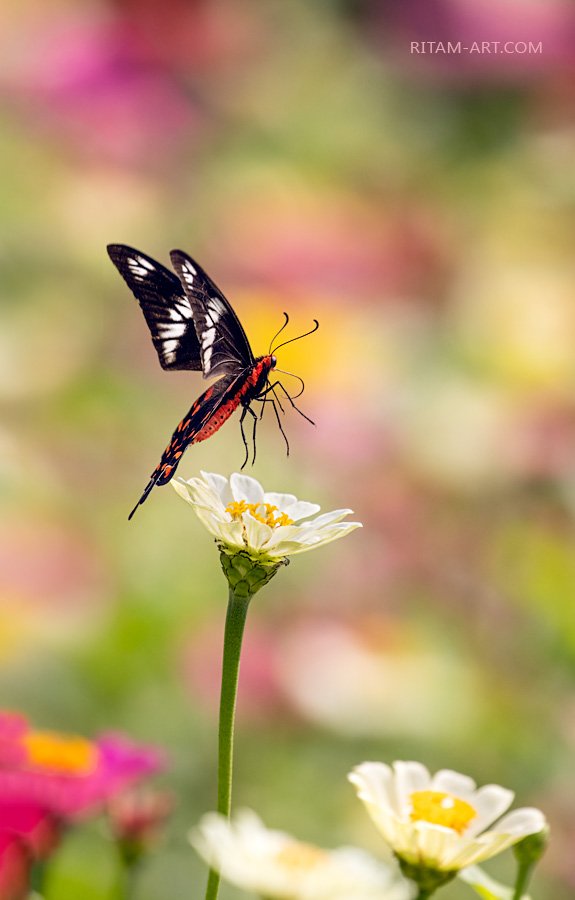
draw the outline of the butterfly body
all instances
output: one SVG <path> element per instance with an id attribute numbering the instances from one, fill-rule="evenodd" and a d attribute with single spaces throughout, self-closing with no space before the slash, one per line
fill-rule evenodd
<path id="1" fill-rule="evenodd" d="M 274 389 L 279 386 L 294 408 L 293 400 L 279 382 L 270 382 L 269 376 L 277 364 L 274 352 L 255 358 L 241 324 L 230 304 L 202 268 L 186 254 L 177 250 L 170 254 L 175 274 L 145 254 L 125 245 L 114 244 L 107 246 L 109 256 L 140 304 L 162 367 L 168 370 L 202 370 L 204 378 L 218 377 L 195 402 L 177 427 L 130 518 L 155 486 L 161 486 L 171 480 L 188 445 L 203 441 L 215 434 L 237 409 L 241 407 L 240 427 L 246 453 L 245 466 L 249 453 L 242 423 L 246 414 L 251 413 L 255 429 L 257 417 L 250 405 L 257 400 L 266 402 L 268 393 L 273 392 L 274 398 L 270 400 L 281 428 L 276 403 L 282 408 Z"/>
<path id="2" fill-rule="evenodd" d="M 152 477 L 157 485 L 165 484 L 171 479 L 187 445 L 199 443 L 214 435 L 240 406 L 245 409 L 264 392 L 269 374 L 275 365 L 275 358 L 268 355 L 256 359 L 253 367 L 235 376 L 225 376 L 218 382 L 207 389 L 195 402 L 187 414 L 178 425 Z"/>

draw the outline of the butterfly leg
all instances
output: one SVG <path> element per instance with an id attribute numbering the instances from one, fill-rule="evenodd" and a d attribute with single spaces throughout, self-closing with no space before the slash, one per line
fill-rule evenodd
<path id="1" fill-rule="evenodd" d="M 273 393 L 276 401 L 282 414 L 285 414 L 285 411 L 274 389 L 279 382 L 273 383 L 275 384 L 270 384 L 260 393 L 256 399 L 261 400 L 263 403 L 268 402 L 273 402 L 271 398 L 267 398 L 267 394 Z M 263 413 L 263 407 L 262 408 L 262 415 Z"/>
<path id="2" fill-rule="evenodd" d="M 275 400 L 270 399 L 269 402 L 271 402 L 275 414 L 279 429 L 284 439 L 286 446 L 286 455 L 289 456 L 290 450 L 289 442 L 282 425 L 279 413 L 276 404 Z"/>
<path id="3" fill-rule="evenodd" d="M 245 434 L 243 423 L 246 415 L 248 411 L 249 407 L 244 407 L 240 419 L 240 427 L 241 435 L 245 450 L 245 457 L 243 462 L 241 466 L 241 470 L 243 470 L 247 463 L 249 459 L 249 449 Z"/>
<path id="4" fill-rule="evenodd" d="M 258 417 L 252 408 L 248 405 L 247 410 L 253 417 L 252 442 L 253 450 L 252 463 L 252 467 L 255 463 L 256 457 L 256 432 L 258 421 Z"/>
<path id="5" fill-rule="evenodd" d="M 274 388 L 278 387 L 282 390 L 285 396 L 290 403 L 293 409 L 296 411 L 304 418 L 313 425 L 317 424 L 298 408 L 294 402 L 291 396 L 285 387 L 280 381 L 277 381 L 269 385 L 269 389 L 273 391 L 277 399 Z"/>

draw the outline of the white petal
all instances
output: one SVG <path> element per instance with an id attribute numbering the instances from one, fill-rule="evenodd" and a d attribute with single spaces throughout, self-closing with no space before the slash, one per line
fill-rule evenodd
<path id="1" fill-rule="evenodd" d="M 273 492 L 265 492 L 263 500 L 271 505 L 277 506 L 280 511 L 285 512 L 287 508 L 297 502 L 296 496 L 292 494 L 288 494 Z"/>
<path id="2" fill-rule="evenodd" d="M 453 852 L 450 862 L 450 867 L 458 869 L 464 868 L 486 860 L 500 853 L 512 845 L 516 839 L 509 835 L 505 834 L 496 834 L 492 832 L 487 833 L 471 841 L 461 840 L 458 850 Z"/>
<path id="3" fill-rule="evenodd" d="M 266 545 L 266 549 L 270 549 L 284 543 L 290 543 L 294 542 L 299 544 L 300 527 L 296 525 L 288 525 L 275 527 Z"/>
<path id="4" fill-rule="evenodd" d="M 383 822 L 378 823 L 380 830 L 393 850 L 409 861 L 418 862 L 419 858 L 418 835 L 413 823 L 402 821 L 394 816 L 389 816 L 384 831 Z"/>
<path id="5" fill-rule="evenodd" d="M 249 513 L 245 513 L 242 517 L 246 532 L 248 546 L 257 550 L 264 548 L 267 542 L 272 537 L 272 529 L 267 525 L 257 520 Z"/>
<path id="6" fill-rule="evenodd" d="M 473 837 L 484 830 L 508 809 L 514 798 L 513 792 L 498 785 L 486 785 L 477 790 L 473 798 L 472 804 L 476 811 L 477 815 L 470 823 L 465 833 L 467 837 Z"/>
<path id="7" fill-rule="evenodd" d="M 188 484 L 181 478 L 173 478 L 170 483 L 172 487 L 180 497 L 192 505 L 194 501 L 193 501 Z"/>
<path id="8" fill-rule="evenodd" d="M 453 853 L 457 853 L 461 846 L 462 840 L 458 834 L 451 829 L 421 821 L 414 823 L 417 835 L 418 853 L 420 859 L 425 860 L 426 865 L 443 870 L 452 868 Z"/>
<path id="9" fill-rule="evenodd" d="M 287 515 L 290 518 L 295 522 L 318 513 L 321 507 L 317 504 L 304 501 L 297 501 L 284 508 L 280 507 Z"/>
<path id="10" fill-rule="evenodd" d="M 188 488 L 194 503 L 211 509 L 222 517 L 227 516 L 223 502 L 220 496 L 209 488 L 204 482 L 199 479 L 193 479 L 188 482 Z"/>
<path id="11" fill-rule="evenodd" d="M 245 549 L 245 545 L 243 537 L 244 532 L 242 522 L 237 521 L 222 523 L 212 514 L 206 514 L 210 516 L 205 522 L 206 526 L 215 534 L 216 526 L 218 530 L 217 538 L 229 546 L 241 549 Z"/>
<path id="12" fill-rule="evenodd" d="M 546 821 L 545 817 L 541 811 L 535 808 L 528 807 L 515 810 L 505 816 L 492 828 L 488 834 L 499 833 L 512 835 L 517 838 L 536 833 L 542 830 L 546 825 Z"/>
<path id="13" fill-rule="evenodd" d="M 468 776 L 459 773 L 452 770 L 445 769 L 439 771 L 433 776 L 430 787 L 431 790 L 453 794 L 454 795 L 469 802 L 469 799 L 476 789 L 476 782 Z"/>
<path id="14" fill-rule="evenodd" d="M 425 766 L 418 762 L 410 761 L 395 761 L 393 765 L 395 776 L 395 808 L 397 813 L 401 816 L 408 816 L 412 807 L 410 797 L 412 793 L 429 789 L 431 781 L 430 773 Z"/>
<path id="15" fill-rule="evenodd" d="M 248 503 L 253 503 L 258 504 L 263 502 L 264 496 L 263 488 L 257 480 L 249 476 L 238 473 L 233 473 L 230 478 L 230 485 L 234 501 L 238 502 L 244 500 Z"/>
<path id="16" fill-rule="evenodd" d="M 301 528 L 312 528 L 317 529 L 329 524 L 335 523 L 340 521 L 353 512 L 351 509 L 340 509 L 324 513 L 311 521 L 302 523 Z"/>
<path id="17" fill-rule="evenodd" d="M 268 545 L 265 546 L 265 552 L 270 556 L 278 559 L 294 555 L 303 551 L 299 543 L 292 541 L 283 541 L 273 546 L 268 549 Z M 312 549 L 308 547 L 304 547 L 303 550 Z"/>
<path id="18" fill-rule="evenodd" d="M 209 473 L 202 470 L 201 474 L 205 482 L 214 493 L 219 496 L 224 506 L 226 506 L 233 499 L 231 493 L 228 480 L 223 476 L 216 473 Z"/>
<path id="19" fill-rule="evenodd" d="M 369 802 L 391 812 L 395 811 L 395 791 L 394 776 L 391 768 L 386 764 L 378 762 L 364 762 L 354 768 L 348 776 L 349 781 L 355 786 L 359 798 L 365 802 Z"/>
<path id="20" fill-rule="evenodd" d="M 331 542 L 344 536 L 356 529 L 363 526 L 359 523 L 342 523 L 334 525 L 322 530 L 318 533 L 309 532 L 306 534 L 300 534 L 297 539 L 300 546 L 296 552 L 300 553 Z"/>

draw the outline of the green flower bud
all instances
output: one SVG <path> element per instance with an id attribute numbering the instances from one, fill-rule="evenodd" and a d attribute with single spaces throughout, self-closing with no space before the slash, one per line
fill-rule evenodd
<path id="1" fill-rule="evenodd" d="M 542 857 L 548 845 L 550 832 L 548 824 L 538 832 L 526 836 L 513 847 L 513 852 L 517 861 L 520 866 L 530 866 L 536 864 Z"/>
<path id="2" fill-rule="evenodd" d="M 217 542 L 220 553 L 220 560 L 223 572 L 236 598 L 249 601 L 251 597 L 271 580 L 281 566 L 288 564 L 289 560 L 285 559 L 273 559 L 265 555 L 257 556 L 248 552 Z"/>
<path id="3" fill-rule="evenodd" d="M 457 876 L 457 871 L 442 871 L 411 863 L 401 857 L 397 854 L 394 854 L 398 860 L 401 871 L 404 876 L 415 882 L 418 887 L 420 896 L 429 897 L 439 888 L 453 880 Z"/>

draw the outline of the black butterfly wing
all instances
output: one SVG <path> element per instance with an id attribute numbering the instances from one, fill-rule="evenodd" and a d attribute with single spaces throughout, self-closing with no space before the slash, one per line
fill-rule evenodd
<path id="1" fill-rule="evenodd" d="M 144 253 L 122 244 L 110 244 L 107 248 L 110 258 L 139 302 L 147 322 L 162 368 L 169 370 L 202 370 L 200 347 L 193 320 L 193 311 L 179 280 L 172 272 Z"/>
<path id="2" fill-rule="evenodd" d="M 242 371 L 253 366 L 254 357 L 242 325 L 228 301 L 200 265 L 185 253 L 179 250 L 173 250 L 170 255 L 172 263 L 184 289 L 193 313 L 193 318 L 200 349 L 204 377 L 218 376 Z"/>
<path id="3" fill-rule="evenodd" d="M 171 480 L 186 448 L 202 435 L 202 431 L 213 421 L 213 431 L 217 430 L 220 424 L 217 419 L 225 407 L 236 394 L 236 401 L 232 405 L 234 409 L 239 403 L 237 390 L 242 381 L 242 375 L 230 375 L 222 378 L 209 387 L 195 402 L 175 430 L 141 497 L 129 516 L 130 520 L 155 486 L 162 486 Z M 231 413 L 232 409 L 226 411 L 225 418 Z"/>

